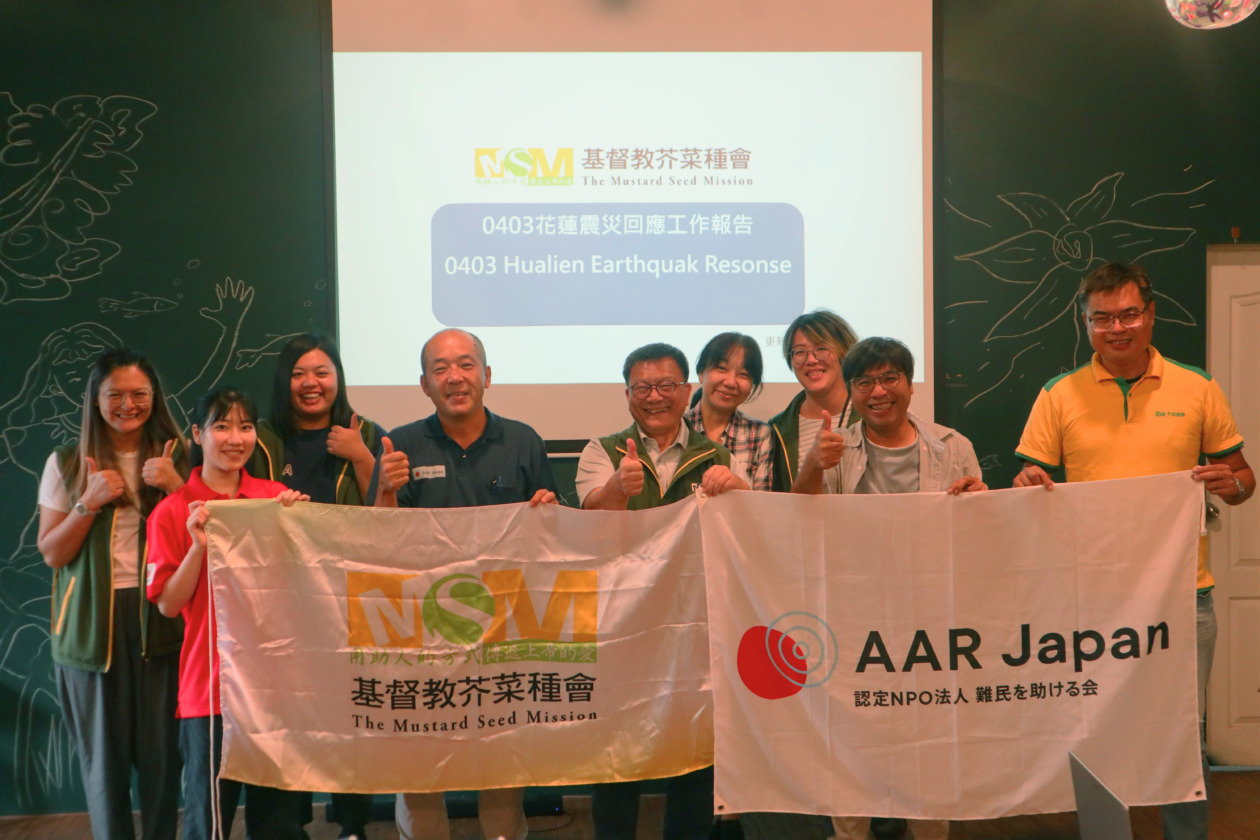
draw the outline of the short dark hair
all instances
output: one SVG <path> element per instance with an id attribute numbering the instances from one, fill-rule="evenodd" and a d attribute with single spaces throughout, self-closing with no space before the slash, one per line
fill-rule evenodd
<path id="1" fill-rule="evenodd" d="M 311 350 L 319 350 L 328 355 L 336 371 L 338 382 L 338 392 L 331 407 L 329 424 L 349 427 L 353 413 L 348 401 L 344 369 L 336 344 L 329 338 L 311 333 L 303 333 L 295 336 L 282 348 L 277 357 L 272 393 L 270 421 L 281 438 L 288 441 L 296 434 L 292 405 L 292 371 L 298 360 Z"/>
<path id="2" fill-rule="evenodd" d="M 858 342 L 857 334 L 844 318 L 829 310 L 820 308 L 801 315 L 794 319 L 785 331 L 782 344 L 784 358 L 790 368 L 792 364 L 792 341 L 797 331 L 801 331 L 809 340 L 831 348 L 839 359 L 843 359 L 851 347 Z"/>
<path id="3" fill-rule="evenodd" d="M 696 370 L 698 376 L 725 361 L 733 349 L 740 348 L 743 352 L 743 365 L 750 377 L 753 385 L 749 398 L 755 397 L 760 391 L 763 383 L 763 361 L 760 349 L 756 340 L 745 334 L 734 332 L 724 332 L 713 337 L 702 349 L 697 359 Z"/>
<path id="4" fill-rule="evenodd" d="M 886 365 L 904 374 L 909 382 L 913 380 L 914 360 L 912 353 L 904 343 L 896 339 L 885 337 L 872 337 L 863 340 L 851 347 L 841 363 L 842 375 L 846 383 L 857 377 L 861 376 L 874 367 Z"/>
<path id="5" fill-rule="evenodd" d="M 215 420 L 227 416 L 233 408 L 239 406 L 248 422 L 257 423 L 257 411 L 255 402 L 247 393 L 232 385 L 222 385 L 205 393 L 197 400 L 192 413 L 192 423 L 198 427 L 199 431 L 204 432 Z M 194 440 L 191 446 L 191 466 L 201 466 L 204 462 L 204 454 L 202 446 Z"/>
<path id="6" fill-rule="evenodd" d="M 1096 269 L 1086 276 L 1081 283 L 1077 296 L 1078 307 L 1082 315 L 1088 316 L 1089 297 L 1093 294 L 1116 291 L 1131 283 L 1136 285 L 1144 305 L 1149 305 L 1153 300 L 1153 290 L 1145 269 L 1139 264 L 1125 264 L 1117 262 L 1110 262 Z"/>
<path id="7" fill-rule="evenodd" d="M 677 364 L 682 374 L 683 383 L 689 379 L 690 368 L 685 354 L 675 346 L 660 341 L 642 346 L 632 351 L 626 358 L 623 368 L 623 379 L 628 386 L 631 369 L 640 363 L 665 359 L 671 359 Z"/>

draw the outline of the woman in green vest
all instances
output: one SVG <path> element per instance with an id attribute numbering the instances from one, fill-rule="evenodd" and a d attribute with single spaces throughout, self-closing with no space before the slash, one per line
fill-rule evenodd
<path id="1" fill-rule="evenodd" d="M 384 429 L 353 412 L 347 397 L 344 370 L 336 345 L 326 337 L 305 333 L 292 338 L 278 353 L 269 418 L 258 423 L 258 443 L 248 470 L 256 477 L 279 481 L 310 496 L 312 501 L 332 504 L 371 505 L 369 491 Z"/>
<path id="2" fill-rule="evenodd" d="M 257 423 L 258 443 L 249 469 L 253 476 L 275 480 L 308 495 L 312 501 L 331 504 L 370 505 L 374 494 L 372 476 L 385 430 L 353 412 L 346 395 L 344 370 L 337 347 L 329 338 L 308 333 L 293 337 L 278 354 L 273 384 L 270 417 Z M 340 838 L 366 839 L 365 825 L 370 819 L 372 795 L 333 793 L 327 819 L 342 824 Z"/>
<path id="3" fill-rule="evenodd" d="M 829 432 L 849 423 L 851 416 L 847 388 L 841 372 L 841 364 L 848 351 L 858 340 L 856 333 L 842 317 L 826 309 L 817 309 L 797 317 L 787 328 L 782 341 L 784 357 L 803 389 L 784 410 L 770 419 L 774 449 L 774 490 L 789 493 L 822 427 L 824 415 L 829 419 Z"/>
<path id="4" fill-rule="evenodd" d="M 176 712 L 182 621 L 163 617 L 143 595 L 146 518 L 161 499 L 184 484 L 183 443 L 157 373 L 146 358 L 128 349 L 113 349 L 94 361 L 87 380 L 79 441 L 56 449 L 46 462 L 39 493 L 38 549 L 53 572 L 51 643 L 61 707 L 77 746 L 93 835 L 98 838 L 134 838 L 130 784 L 133 767 L 137 773 L 143 839 L 176 838 L 180 773 Z"/>

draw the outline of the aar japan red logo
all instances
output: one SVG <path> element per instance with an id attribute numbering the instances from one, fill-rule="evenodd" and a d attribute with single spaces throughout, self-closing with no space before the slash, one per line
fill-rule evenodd
<path id="1" fill-rule="evenodd" d="M 764 699 L 774 700 L 792 696 L 804 688 L 820 685 L 830 677 L 838 660 L 835 634 L 821 619 L 809 613 L 795 611 L 786 613 L 767 626 L 760 625 L 749 628 L 741 638 L 737 654 L 737 668 L 742 682 L 754 694 Z"/>

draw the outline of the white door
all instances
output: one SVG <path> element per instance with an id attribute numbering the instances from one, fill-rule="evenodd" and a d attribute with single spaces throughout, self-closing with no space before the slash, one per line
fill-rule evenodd
<path id="1" fill-rule="evenodd" d="M 1212 498 L 1221 516 L 1209 525 L 1211 569 L 1216 581 L 1214 596 L 1219 632 L 1207 703 L 1208 751 L 1216 764 L 1260 766 L 1260 500 L 1254 497 L 1236 508 Z M 1260 471 L 1260 246 L 1209 246 L 1208 251 L 1208 284 L 1207 353 L 1208 371 L 1219 382 L 1229 400 L 1246 443 L 1243 451 L 1253 469 Z"/>

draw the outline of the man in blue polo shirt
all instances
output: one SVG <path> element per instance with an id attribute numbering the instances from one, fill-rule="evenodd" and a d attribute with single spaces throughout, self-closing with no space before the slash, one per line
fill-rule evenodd
<path id="1" fill-rule="evenodd" d="M 436 407 L 434 415 L 396 428 L 383 440 L 377 506 L 425 508 L 462 507 L 527 502 L 531 504 L 556 503 L 555 482 L 541 437 L 524 423 L 498 417 L 484 407 L 483 396 L 492 379 L 484 348 L 478 337 L 462 330 L 450 329 L 436 334 L 423 346 L 421 386 Z M 398 794 L 396 816 L 401 840 L 448 840 L 450 833 L 442 794 Z M 480 821 L 485 837 L 525 840 L 527 827 L 522 807 L 521 788 L 481 791 L 479 805 Z"/>

